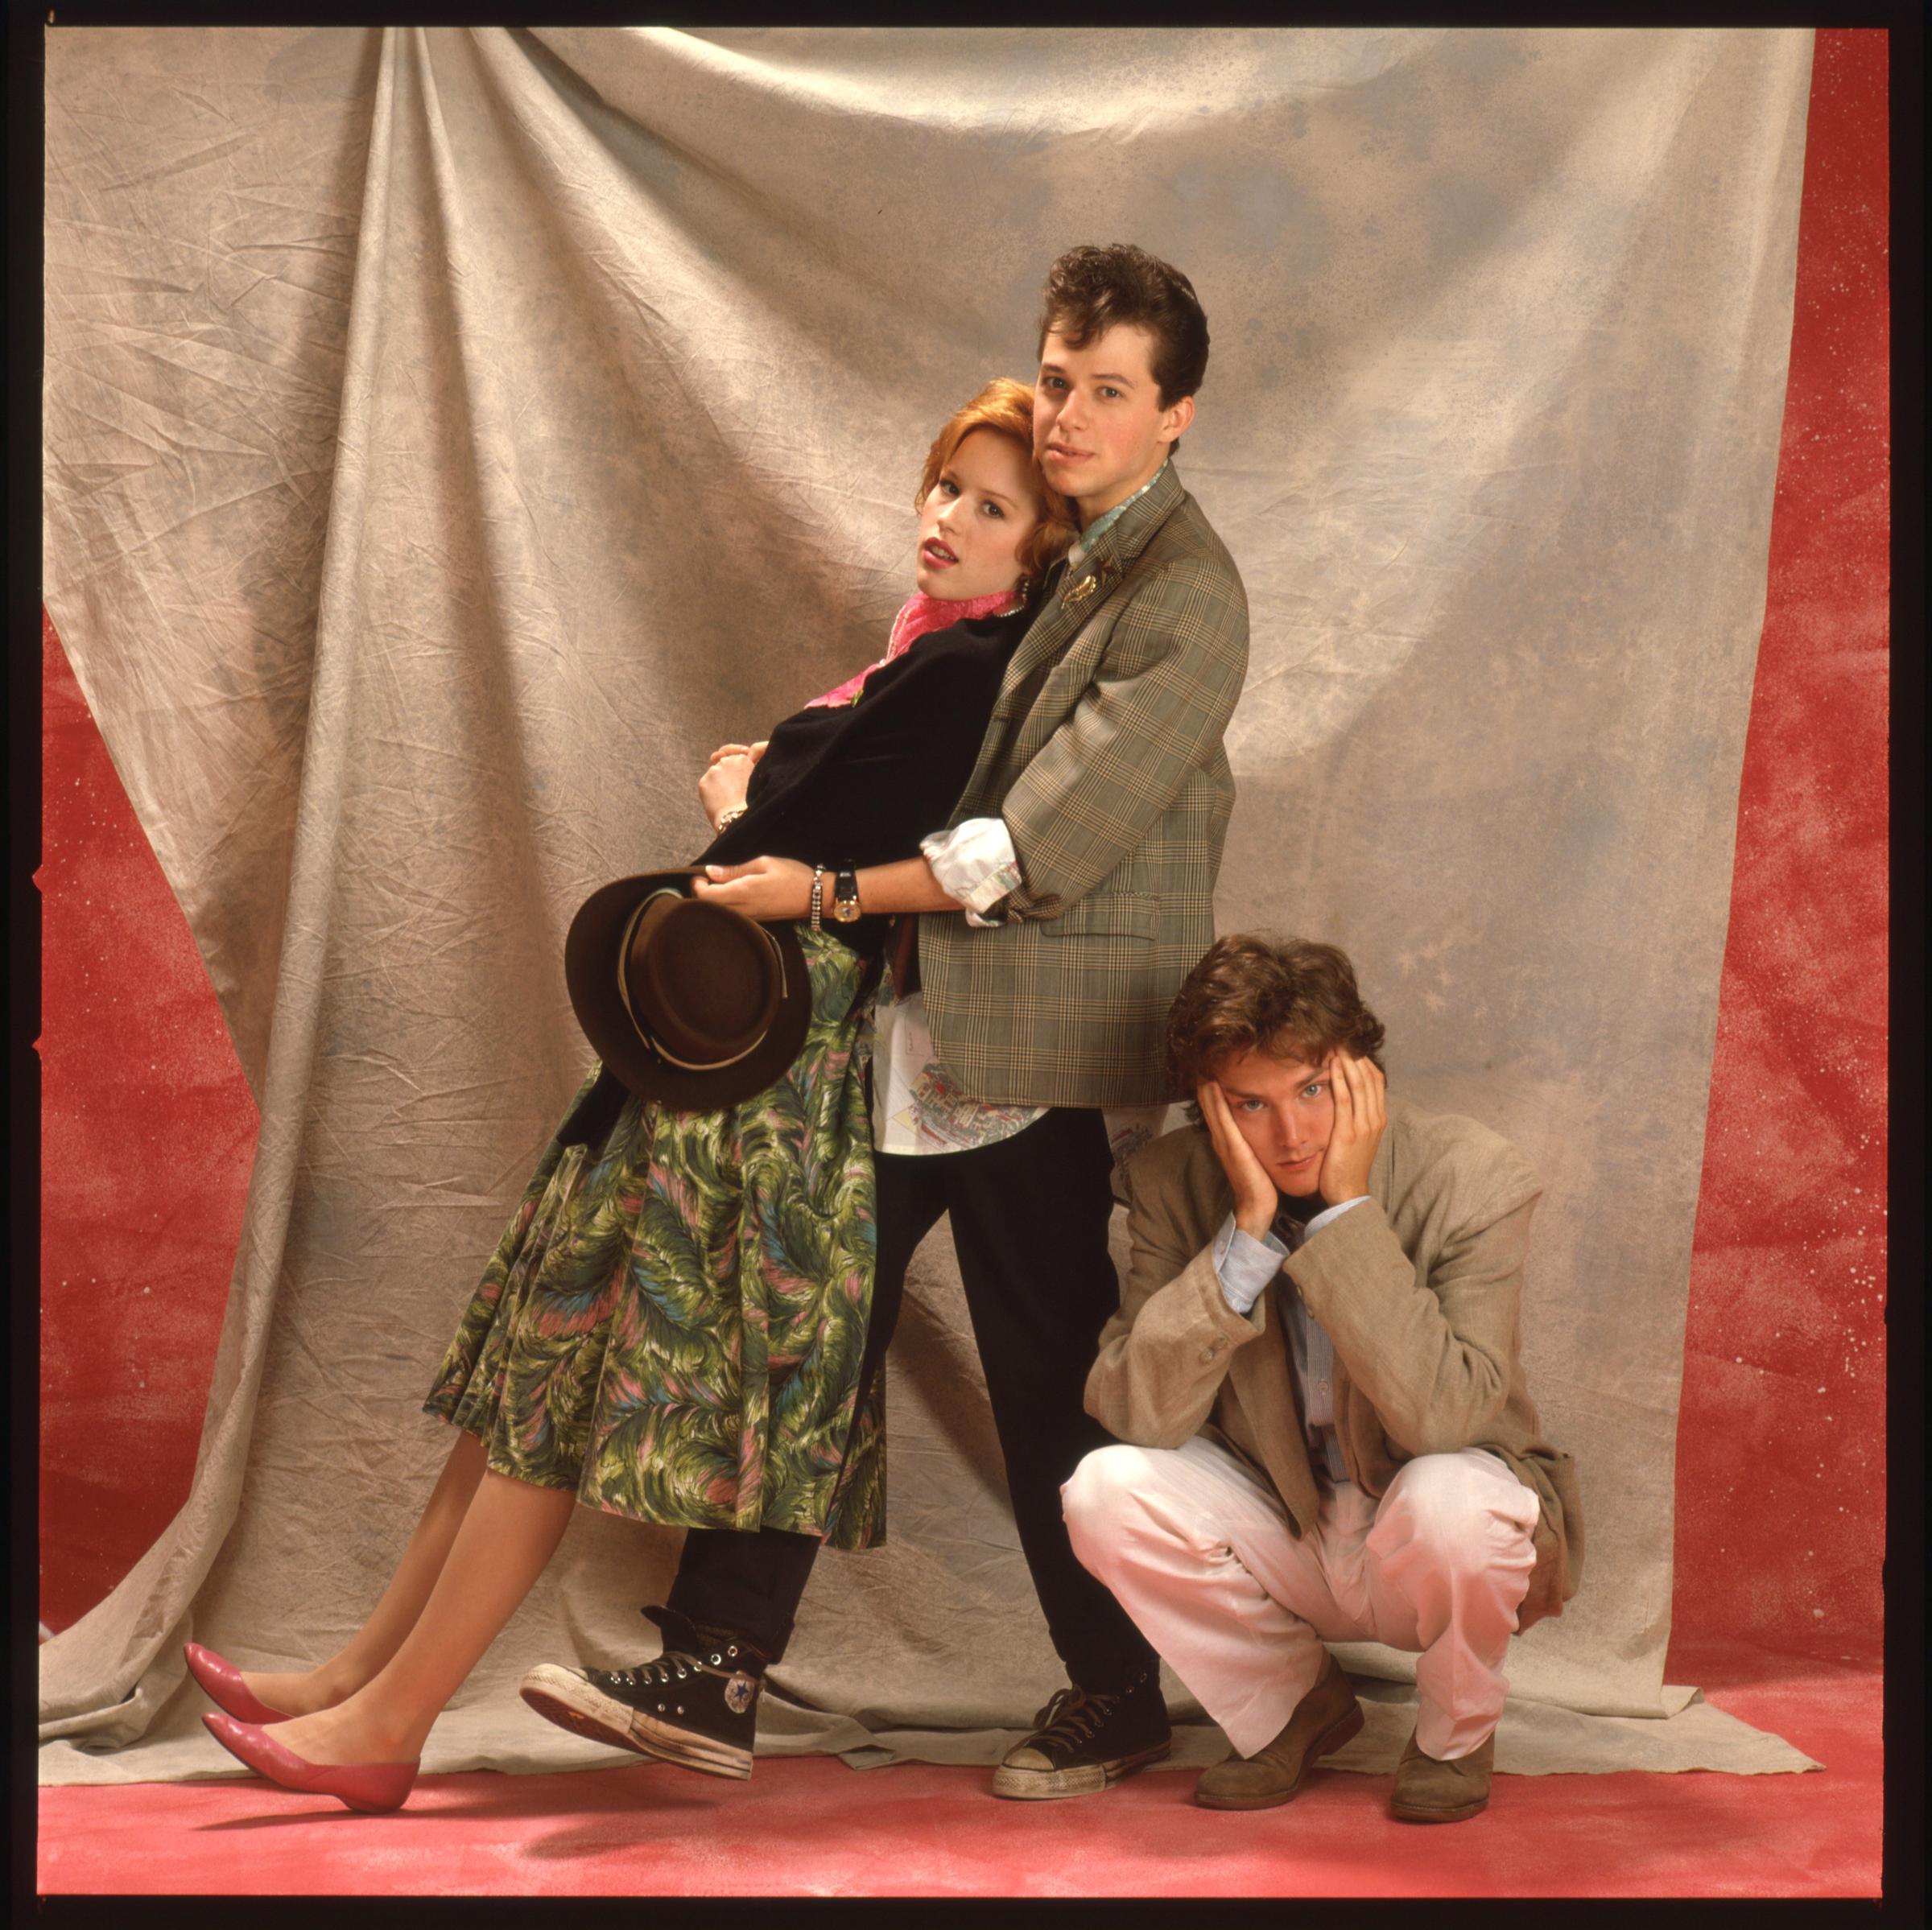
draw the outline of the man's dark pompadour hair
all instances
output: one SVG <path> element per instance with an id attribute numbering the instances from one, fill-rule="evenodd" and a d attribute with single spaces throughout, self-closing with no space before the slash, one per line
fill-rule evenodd
<path id="1" fill-rule="evenodd" d="M 1136 245 L 1117 243 L 1104 246 L 1084 245 L 1070 249 L 1052 263 L 1046 282 L 1039 334 L 1042 350 L 1049 330 L 1060 333 L 1073 348 L 1084 348 L 1113 326 L 1125 324 L 1141 328 L 1153 339 L 1152 369 L 1163 410 L 1199 390 L 1208 360 L 1209 337 L 1205 316 L 1190 281 L 1177 270 Z"/>

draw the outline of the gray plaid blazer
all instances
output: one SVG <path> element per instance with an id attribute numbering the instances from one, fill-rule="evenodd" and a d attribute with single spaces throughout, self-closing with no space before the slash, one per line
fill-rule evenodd
<path id="1" fill-rule="evenodd" d="M 970 1095 L 990 1103 L 1103 1107 L 1158 1103 L 1173 1098 L 1162 1069 L 1166 1012 L 1182 980 L 1214 938 L 1212 897 L 1236 790 L 1221 740 L 1245 677 L 1247 600 L 1232 560 L 1170 464 L 1059 584 L 1009 661 L 972 777 L 950 819 L 1001 816 L 1020 859 L 1024 882 L 996 908 L 1003 922 L 982 929 L 952 913 L 922 916 L 918 941 L 927 1012 L 939 1061 Z"/>

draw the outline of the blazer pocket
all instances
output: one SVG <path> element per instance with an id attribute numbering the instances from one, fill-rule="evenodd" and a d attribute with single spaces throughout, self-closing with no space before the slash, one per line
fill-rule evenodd
<path id="1" fill-rule="evenodd" d="M 1137 937 L 1151 941 L 1158 936 L 1159 901 L 1154 897 L 1113 893 L 1090 893 L 1055 919 L 1042 922 L 1044 930 L 1067 937 L 1090 935 Z"/>

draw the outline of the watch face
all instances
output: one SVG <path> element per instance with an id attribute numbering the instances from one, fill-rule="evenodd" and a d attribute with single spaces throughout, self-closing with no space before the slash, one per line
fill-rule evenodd
<path id="1" fill-rule="evenodd" d="M 836 921 L 842 922 L 855 922 L 861 916 L 861 909 L 856 899 L 836 901 L 831 909 L 831 914 Z"/>

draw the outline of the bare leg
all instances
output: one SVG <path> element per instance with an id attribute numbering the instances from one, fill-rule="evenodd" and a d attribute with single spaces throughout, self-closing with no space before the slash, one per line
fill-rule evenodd
<path id="1" fill-rule="evenodd" d="M 488 1471 L 482 1477 L 426 1605 L 393 1656 L 368 1683 L 336 1706 L 272 1726 L 275 1737 L 308 1761 L 324 1764 L 399 1762 L 416 1759 L 436 1717 L 513 1614 L 552 1556 L 576 1503 L 576 1491 L 537 1487 Z"/>
<path id="2" fill-rule="evenodd" d="M 308 1672 L 283 1673 L 242 1672 L 245 1685 L 268 1706 L 297 1717 L 332 1707 L 368 1683 L 394 1657 L 422 1612 L 440 1576 L 485 1468 L 485 1448 L 476 1436 L 456 1429 L 455 1441 L 440 1476 L 385 1592 L 362 1627 L 336 1655 Z"/>

